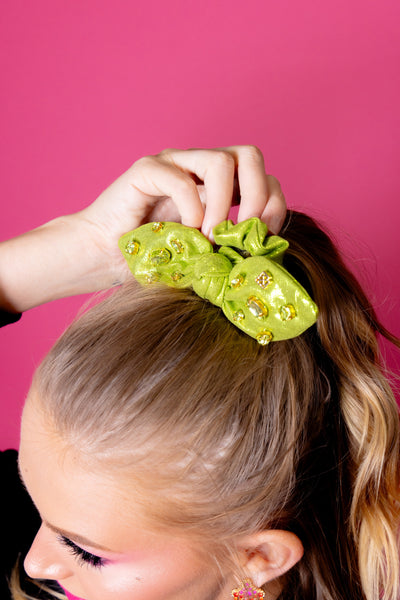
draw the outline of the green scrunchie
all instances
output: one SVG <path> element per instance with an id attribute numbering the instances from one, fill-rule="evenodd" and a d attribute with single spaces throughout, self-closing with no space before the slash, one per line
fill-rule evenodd
<path id="1" fill-rule="evenodd" d="M 215 242 L 219 247 L 217 252 L 207 238 L 197 230 L 174 222 L 162 222 L 148 223 L 122 236 L 119 241 L 119 246 L 135 278 L 142 283 L 160 282 L 176 288 L 190 287 L 200 296 L 220 307 L 228 319 L 237 327 L 264 345 L 270 342 L 293 338 L 299 335 L 316 322 L 318 311 L 317 306 L 299 283 L 282 265 L 283 256 L 289 244 L 283 238 L 273 235 L 267 237 L 267 225 L 257 218 L 252 218 L 235 225 L 229 220 L 223 222 L 213 229 Z"/>

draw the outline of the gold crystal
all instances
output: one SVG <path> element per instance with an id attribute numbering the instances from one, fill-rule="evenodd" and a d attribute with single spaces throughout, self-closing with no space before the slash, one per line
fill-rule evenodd
<path id="1" fill-rule="evenodd" d="M 232 279 L 230 283 L 231 287 L 235 288 L 235 289 L 240 287 L 243 283 L 245 278 L 244 277 L 243 275 L 238 275 L 238 276 L 233 279 Z"/>
<path id="2" fill-rule="evenodd" d="M 183 252 L 184 248 L 182 244 L 179 240 L 174 239 L 172 240 L 171 241 L 171 245 L 176 252 L 177 254 L 181 254 Z"/>
<path id="3" fill-rule="evenodd" d="M 163 228 L 164 226 L 162 222 L 154 222 L 152 226 L 152 231 L 156 233 L 160 232 Z"/>
<path id="4" fill-rule="evenodd" d="M 235 311 L 232 316 L 234 322 L 239 322 L 245 319 L 245 315 L 242 309 Z"/>
<path id="5" fill-rule="evenodd" d="M 257 334 L 256 338 L 259 344 L 263 345 L 267 345 L 268 344 L 272 341 L 273 337 L 273 335 L 271 331 L 267 330 L 264 330 Z"/>
<path id="6" fill-rule="evenodd" d="M 262 301 L 258 298 L 254 296 L 250 296 L 247 300 L 247 306 L 252 314 L 257 318 L 263 318 L 267 316 L 268 314 L 268 309 Z"/>
<path id="7" fill-rule="evenodd" d="M 171 254 L 169 250 L 165 248 L 160 248 L 153 251 L 150 259 L 153 264 L 162 265 L 162 264 L 166 264 L 170 261 L 171 257 Z"/>
<path id="8" fill-rule="evenodd" d="M 159 281 L 159 276 L 157 273 L 153 272 L 149 273 L 148 272 L 145 276 L 146 283 L 150 284 L 155 283 Z"/>
<path id="9" fill-rule="evenodd" d="M 137 241 L 131 240 L 126 244 L 125 248 L 125 252 L 130 255 L 135 255 L 138 253 L 140 246 L 140 245 Z"/>
<path id="10" fill-rule="evenodd" d="M 280 317 L 282 321 L 288 321 L 292 320 L 296 315 L 296 312 L 294 307 L 290 304 L 286 305 L 285 305 L 280 308 Z"/>
<path id="11" fill-rule="evenodd" d="M 174 281 L 179 281 L 183 276 L 183 274 L 177 271 L 171 274 L 171 279 Z"/>
<path id="12" fill-rule="evenodd" d="M 263 289 L 264 289 L 269 285 L 272 283 L 273 279 L 272 274 L 267 271 L 262 271 L 255 279 L 256 283 Z"/>
<path id="13" fill-rule="evenodd" d="M 236 589 L 232 590 L 231 595 L 235 600 L 243 599 L 250 600 L 263 600 L 265 597 L 265 592 L 260 588 L 255 587 L 250 579 L 245 579 L 241 587 Z"/>

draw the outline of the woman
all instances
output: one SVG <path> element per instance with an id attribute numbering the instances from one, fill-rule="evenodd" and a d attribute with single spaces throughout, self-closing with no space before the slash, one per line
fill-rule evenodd
<path id="1" fill-rule="evenodd" d="M 235 229 L 229 222 L 213 228 L 218 252 L 197 231 L 160 221 L 137 228 L 120 243 L 136 277 L 154 283 L 141 286 L 131 281 L 85 314 L 68 329 L 37 370 L 23 414 L 20 455 L 20 473 L 43 519 L 24 566 L 31 579 L 56 580 L 69 597 L 97 600 L 145 598 L 155 600 L 247 598 L 331 600 L 394 600 L 398 597 L 399 453 L 399 424 L 396 404 L 380 364 L 376 333 L 395 341 L 381 326 L 361 289 L 342 261 L 329 237 L 308 216 L 290 211 L 280 238 L 267 236 L 261 220 L 242 221 Z M 167 273 L 169 286 L 162 283 Z"/>
<path id="2" fill-rule="evenodd" d="M 278 182 L 271 176 L 266 176 L 262 153 L 250 145 L 211 150 L 165 151 L 156 156 L 143 158 L 116 181 L 90 206 L 79 213 L 58 218 L 35 230 L 0 244 L 0 326 L 18 319 L 21 312 L 42 303 L 73 294 L 92 292 L 118 284 L 129 276 L 129 271 L 118 249 L 117 242 L 121 234 L 149 219 L 165 218 L 200 227 L 207 234 L 220 219 L 226 218 L 231 202 L 236 203 L 241 195 L 240 220 L 252 215 L 261 216 L 277 234 L 285 216 L 285 202 Z M 9 451 L 2 455 L 1 470 L 8 508 L 4 511 L 3 536 L 3 569 L 8 579 L 19 552 L 26 553 L 39 525 L 39 520 L 18 480 L 14 453 Z M 27 518 L 10 523 L 9 514 L 13 511 Z M 8 594 L 8 586 L 3 578 L 1 594 L 4 599 Z"/>

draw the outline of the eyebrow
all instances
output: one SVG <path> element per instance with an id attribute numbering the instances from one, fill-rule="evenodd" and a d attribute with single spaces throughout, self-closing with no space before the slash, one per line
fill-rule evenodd
<path id="1" fill-rule="evenodd" d="M 69 532 L 59 528 L 53 525 L 42 518 L 42 522 L 52 531 L 57 534 L 65 537 L 78 544 L 91 547 L 98 550 L 103 551 L 109 552 L 114 554 L 116 552 L 104 546 L 95 543 L 81 535 Z M 19 477 L 23 486 L 29 495 L 30 495 L 25 483 L 22 473 L 22 470 L 20 466 L 19 456 L 17 460 L 17 465 Z M 33 499 L 31 498 L 31 499 L 33 503 Z"/>
<path id="2" fill-rule="evenodd" d="M 115 554 L 116 552 L 104 546 L 97 544 L 78 534 L 72 533 L 59 528 L 51 524 L 45 520 L 42 522 L 51 530 L 57 534 L 67 538 L 73 542 L 84 545 L 85 546 L 89 546 L 95 549 L 102 551 L 110 552 Z"/>

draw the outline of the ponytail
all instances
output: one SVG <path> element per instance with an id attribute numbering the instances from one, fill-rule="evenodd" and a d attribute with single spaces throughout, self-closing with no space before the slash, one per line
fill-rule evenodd
<path id="1" fill-rule="evenodd" d="M 239 573 L 239 567 L 233 563 L 232 551 L 239 537 L 267 529 L 283 529 L 295 533 L 304 545 L 304 556 L 281 580 L 280 600 L 399 600 L 399 559 L 396 541 L 399 524 L 399 421 L 396 403 L 380 362 L 377 333 L 400 345 L 381 325 L 359 285 L 343 263 L 329 237 L 308 216 L 291 211 L 282 234 L 290 243 L 283 265 L 304 286 L 319 307 L 318 322 L 300 336 L 264 347 L 229 323 L 220 309 L 187 290 L 154 285 L 143 287 L 131 282 L 83 315 L 62 336 L 35 374 L 34 385 L 41 407 L 59 435 L 98 469 L 115 468 L 115 454 L 127 472 L 146 500 L 146 511 L 161 526 L 188 536 L 222 568 Z M 157 486 L 163 486 L 163 503 L 158 502 Z"/>
<path id="2" fill-rule="evenodd" d="M 399 554 L 396 534 L 400 519 L 399 496 L 399 424 L 398 409 L 388 382 L 383 373 L 376 335 L 380 334 L 399 347 L 400 343 L 379 322 L 373 309 L 357 281 L 349 271 L 329 238 L 305 215 L 293 214 L 286 236 L 290 241 L 290 268 L 299 269 L 311 287 L 311 293 L 319 308 L 318 335 L 321 346 L 334 367 L 340 402 L 340 416 L 343 420 L 348 445 L 347 450 L 351 476 L 348 504 L 347 526 L 357 551 L 361 584 L 367 600 L 396 600 L 399 594 Z"/>

